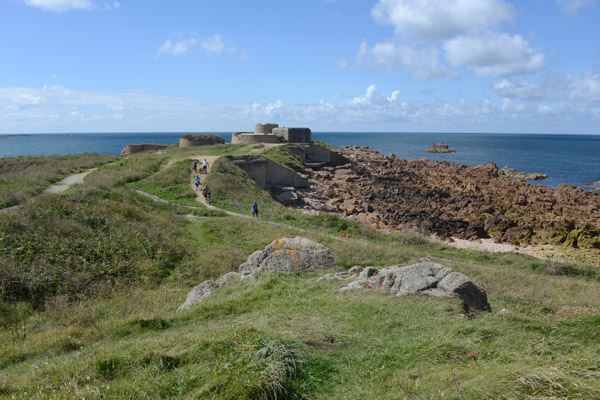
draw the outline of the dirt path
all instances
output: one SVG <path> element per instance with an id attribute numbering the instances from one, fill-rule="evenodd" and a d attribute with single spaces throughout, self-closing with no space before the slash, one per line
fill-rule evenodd
<path id="1" fill-rule="evenodd" d="M 204 198 L 202 190 L 204 183 L 196 190 L 196 187 L 194 183 L 194 177 L 199 175 L 201 182 L 204 181 L 212 169 L 212 165 L 218 160 L 219 156 L 194 156 L 189 159 L 194 159 L 199 160 L 198 169 L 202 172 L 202 162 L 205 158 L 209 164 L 206 174 L 202 173 L 196 173 L 192 172 L 190 175 L 189 180 L 190 187 L 195 191 L 196 195 L 196 201 L 202 204 L 207 208 L 213 210 L 219 211 L 227 214 L 228 215 L 245 218 L 252 218 L 250 216 L 221 209 L 207 203 L 209 202 Z"/>
<path id="2" fill-rule="evenodd" d="M 59 194 L 64 192 L 74 185 L 80 184 L 84 184 L 84 178 L 89 174 L 99 168 L 93 168 L 80 173 L 68 176 L 61 181 L 57 183 L 52 185 L 41 193 L 44 194 L 49 193 L 54 194 Z M 4 209 L 0 209 L 0 213 L 18 209 L 20 205 L 16 205 Z"/>
<path id="3" fill-rule="evenodd" d="M 78 184 L 84 184 L 84 178 L 89 174 L 98 168 L 93 168 L 82 173 L 71 175 L 65 178 L 61 181 L 51 186 L 43 192 L 46 193 L 53 193 L 55 194 L 64 192 L 72 186 Z"/>

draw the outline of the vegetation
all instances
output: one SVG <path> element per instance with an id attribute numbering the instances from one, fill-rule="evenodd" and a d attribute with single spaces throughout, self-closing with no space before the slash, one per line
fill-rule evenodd
<path id="1" fill-rule="evenodd" d="M 302 170 L 305 166 L 305 164 L 301 157 L 300 157 L 292 151 L 294 145 L 281 145 L 283 146 L 278 146 L 268 149 L 261 154 L 263 156 L 270 159 L 275 162 L 282 165 L 294 170 Z"/>
<path id="2" fill-rule="evenodd" d="M 83 184 L 60 195 L 40 196 L 0 219 L 0 398 L 166 398 L 273 399 L 298 398 L 376 399 L 600 398 L 600 296 L 600 276 L 597 267 L 543 260 L 517 254 L 491 254 L 446 247 L 411 234 L 385 233 L 327 214 L 307 215 L 283 207 L 256 186 L 224 156 L 219 159 L 208 178 L 217 206 L 247 214 L 254 198 L 261 204 L 261 220 L 213 215 L 200 208 L 201 217 L 186 216 L 196 210 L 181 205 L 190 201 L 188 149 L 170 149 L 160 154 L 141 154 L 98 169 Z M 375 292 L 338 292 L 344 281 L 316 281 L 326 270 L 291 274 L 262 274 L 258 282 L 237 282 L 220 289 L 186 312 L 174 313 L 192 287 L 205 279 L 214 279 L 236 268 L 252 253 L 280 236 L 305 236 L 330 247 L 341 271 L 355 265 L 385 266 L 410 262 L 426 257 L 465 273 L 486 289 L 493 312 L 465 316 L 457 299 L 417 296 L 397 297 Z M 218 145 L 213 154 L 235 154 L 242 151 L 230 145 Z M 169 201 L 157 202 L 134 192 L 139 187 Z"/>
<path id="3" fill-rule="evenodd" d="M 52 184 L 59 181 L 70 174 L 81 172 L 99 166 L 115 159 L 113 156 L 85 153 L 77 156 L 49 156 L 4 158 L 0 158 L 0 209 L 16 205 L 31 197 L 40 193 Z"/>

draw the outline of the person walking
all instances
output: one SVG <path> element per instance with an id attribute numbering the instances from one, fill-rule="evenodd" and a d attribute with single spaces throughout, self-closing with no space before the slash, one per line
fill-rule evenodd
<path id="1" fill-rule="evenodd" d="M 210 189 L 208 185 L 206 184 L 203 189 L 203 194 L 205 199 L 207 199 L 210 192 Z"/>
<path id="2" fill-rule="evenodd" d="M 252 216 L 256 218 L 258 218 L 258 212 L 259 214 L 258 205 L 256 201 L 254 201 L 254 203 L 252 205 Z"/>
<path id="3" fill-rule="evenodd" d="M 204 173 L 207 173 L 208 163 L 206 159 L 204 159 L 202 164 L 202 168 Z"/>
<path id="4" fill-rule="evenodd" d="M 199 161 L 195 160 L 193 162 L 193 168 L 194 172 L 197 172 L 197 168 L 198 162 Z"/>
<path id="5" fill-rule="evenodd" d="M 196 191 L 198 191 L 201 184 L 201 182 L 199 176 L 197 176 L 194 178 L 194 182 L 196 187 Z"/>

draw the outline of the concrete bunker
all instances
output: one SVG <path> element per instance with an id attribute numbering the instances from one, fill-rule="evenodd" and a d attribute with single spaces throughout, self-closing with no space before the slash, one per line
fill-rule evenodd
<path id="1" fill-rule="evenodd" d="M 281 127 L 276 123 L 257 123 L 254 128 L 254 132 L 232 132 L 232 143 L 236 144 L 265 143 L 309 143 L 313 140 L 310 128 L 288 127 Z"/>

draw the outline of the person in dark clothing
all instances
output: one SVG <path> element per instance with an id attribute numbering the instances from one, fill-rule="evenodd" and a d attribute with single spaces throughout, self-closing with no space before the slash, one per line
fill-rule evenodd
<path id="1" fill-rule="evenodd" d="M 258 218 L 258 212 L 259 214 L 258 205 L 256 201 L 255 200 L 254 203 L 252 205 L 252 216 Z"/>
<path id="2" fill-rule="evenodd" d="M 197 168 L 198 164 L 197 160 L 194 160 L 193 164 L 193 168 L 194 172 L 197 172 Z"/>

